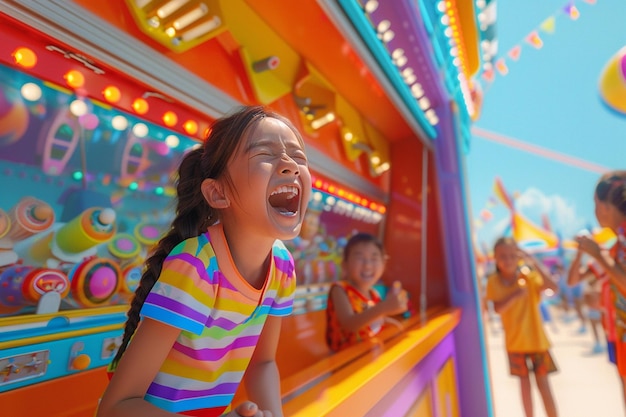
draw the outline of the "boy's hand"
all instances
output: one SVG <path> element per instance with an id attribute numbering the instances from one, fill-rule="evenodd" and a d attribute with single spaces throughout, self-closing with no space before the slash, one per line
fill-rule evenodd
<path id="1" fill-rule="evenodd" d="M 229 413 L 222 416 L 223 417 L 273 417 L 271 412 L 266 410 L 259 410 L 257 405 L 250 401 L 245 401 L 237 406 L 234 410 Z"/>
<path id="2" fill-rule="evenodd" d="M 408 307 L 408 295 L 407 291 L 402 289 L 401 283 L 399 281 L 395 281 L 392 286 L 385 299 L 382 303 L 384 303 L 386 310 L 389 315 L 393 315 L 402 313 L 406 311 Z"/>

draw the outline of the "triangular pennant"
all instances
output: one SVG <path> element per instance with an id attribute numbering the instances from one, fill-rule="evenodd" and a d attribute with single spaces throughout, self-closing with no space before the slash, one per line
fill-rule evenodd
<path id="1" fill-rule="evenodd" d="M 543 46 L 543 42 L 539 35 L 537 31 L 533 31 L 526 37 L 526 41 L 530 44 L 537 49 L 539 49 Z"/>
<path id="2" fill-rule="evenodd" d="M 521 46 L 518 45 L 514 47 L 508 52 L 508 55 L 512 60 L 517 61 L 519 58 L 521 54 Z"/>
<path id="3" fill-rule="evenodd" d="M 485 209 L 482 209 L 480 212 L 480 219 L 485 222 L 486 222 L 490 221 L 493 217 L 493 213 L 489 210 Z"/>
<path id="4" fill-rule="evenodd" d="M 482 74 L 483 79 L 484 79 L 488 82 L 493 82 L 493 81 L 495 78 L 495 74 L 492 68 L 490 68 L 485 70 L 484 70 Z"/>
<path id="5" fill-rule="evenodd" d="M 574 3 L 574 1 L 570 1 L 563 9 L 566 14 L 573 20 L 575 20 L 579 18 L 580 14 L 579 10 L 577 8 Z"/>
<path id="6" fill-rule="evenodd" d="M 554 33 L 555 29 L 555 24 L 556 20 L 554 16 L 551 16 L 545 20 L 541 23 L 540 28 L 543 32 L 550 34 Z"/>
<path id="7" fill-rule="evenodd" d="M 497 70 L 500 74 L 504 76 L 504 75 L 508 74 L 508 68 L 504 59 L 502 58 L 501 58 L 497 60 L 495 64 Z"/>

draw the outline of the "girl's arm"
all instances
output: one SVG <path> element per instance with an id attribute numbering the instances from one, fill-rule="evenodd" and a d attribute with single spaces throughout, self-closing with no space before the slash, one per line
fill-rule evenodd
<path id="1" fill-rule="evenodd" d="M 607 251 L 601 249 L 599 245 L 592 239 L 586 236 L 580 236 L 575 239 L 579 245 L 579 249 L 587 253 L 595 259 L 597 260 L 600 265 L 607 273 L 612 283 L 613 283 L 624 293 L 626 293 L 626 265 L 622 265 L 618 263 L 612 258 L 610 256 Z"/>
<path id="2" fill-rule="evenodd" d="M 283 417 L 281 397 L 280 380 L 278 368 L 275 359 L 281 330 L 282 318 L 269 315 L 265 324 L 244 377 L 244 383 L 249 399 L 258 405 L 259 409 L 271 411 L 273 417 Z"/>
<path id="3" fill-rule="evenodd" d="M 499 314 L 507 310 L 514 300 L 527 293 L 527 287 L 518 287 L 515 291 L 511 293 L 507 296 L 497 301 L 491 300 L 493 304 L 494 311 Z"/>
<path id="4" fill-rule="evenodd" d="M 408 297 L 405 290 L 399 290 L 400 292 L 392 294 L 393 289 L 392 287 L 384 300 L 368 309 L 356 314 L 353 310 L 347 294 L 340 286 L 333 286 L 329 295 L 332 299 L 336 316 L 342 328 L 351 332 L 355 332 L 377 320 L 386 316 L 406 312 Z"/>
<path id="5" fill-rule="evenodd" d="M 574 286 L 578 284 L 582 279 L 582 275 L 580 269 L 581 260 L 582 256 L 582 251 L 578 250 L 576 254 L 574 259 L 573 259 L 568 272 L 568 277 L 567 282 L 568 286 Z"/>
<path id="6" fill-rule="evenodd" d="M 550 289 L 556 293 L 558 290 L 558 283 L 554 281 L 549 273 L 546 269 L 542 262 L 538 261 L 535 257 L 525 252 L 522 252 L 523 259 L 527 264 L 537 270 L 543 280 L 543 284 L 539 290 L 542 291 L 546 289 Z"/>
<path id="7" fill-rule="evenodd" d="M 147 416 L 152 417 L 163 417 L 176 415 L 165 411 L 147 402 L 143 398 L 179 334 L 181 330 L 152 319 L 145 318 L 138 327 L 132 340 L 120 361 L 99 405 L 96 417 L 124 417 L 128 416 L 137 417 Z"/>

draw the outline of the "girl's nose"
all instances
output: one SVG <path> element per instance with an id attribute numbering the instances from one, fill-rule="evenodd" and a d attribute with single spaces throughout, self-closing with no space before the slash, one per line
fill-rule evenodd
<path id="1" fill-rule="evenodd" d="M 281 161 L 280 172 L 283 174 L 288 174 L 299 175 L 299 171 L 297 162 L 287 154 L 283 154 L 281 157 Z"/>

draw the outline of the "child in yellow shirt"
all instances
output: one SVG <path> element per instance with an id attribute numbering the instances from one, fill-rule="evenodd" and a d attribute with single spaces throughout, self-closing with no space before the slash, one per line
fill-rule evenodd
<path id="1" fill-rule="evenodd" d="M 511 374 L 520 378 L 522 402 L 527 417 L 533 416 L 530 373 L 534 373 L 536 382 L 548 417 L 558 417 L 556 406 L 547 377 L 549 373 L 555 372 L 557 368 L 549 352 L 550 344 L 543 328 L 543 323 L 540 310 L 541 292 L 545 289 L 557 290 L 557 284 L 552 281 L 542 265 L 529 255 L 520 250 L 513 238 L 505 237 L 497 240 L 494 246 L 494 253 L 496 272 L 488 278 L 486 290 L 486 299 L 493 302 L 495 312 L 500 315 L 505 337 L 505 343 Z"/>

